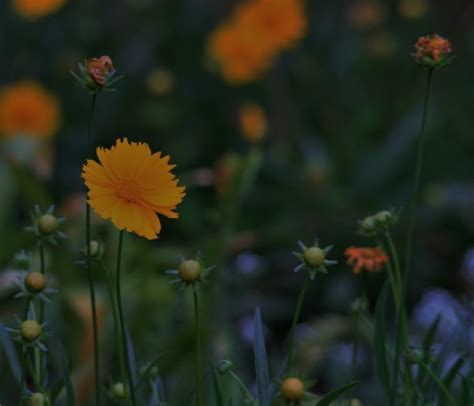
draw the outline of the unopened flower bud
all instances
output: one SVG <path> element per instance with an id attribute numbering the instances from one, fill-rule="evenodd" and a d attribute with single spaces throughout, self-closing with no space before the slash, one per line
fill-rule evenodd
<path id="1" fill-rule="evenodd" d="M 87 87 L 93 90 L 104 87 L 107 83 L 109 75 L 113 74 L 114 70 L 113 64 L 111 58 L 107 56 L 102 56 L 98 58 L 93 58 L 86 60 L 85 65 L 85 74 L 84 81 Z"/>
<path id="2" fill-rule="evenodd" d="M 43 406 L 45 403 L 45 398 L 43 394 L 38 392 L 37 393 L 33 393 L 29 398 L 28 401 L 28 405 L 31 406 Z"/>
<path id="3" fill-rule="evenodd" d="M 32 273 L 28 273 L 25 279 L 24 283 L 27 290 L 33 293 L 38 293 L 44 290 L 46 286 L 46 279 L 44 275 L 42 273 L 38 272 L 30 272 Z"/>
<path id="4" fill-rule="evenodd" d="M 303 382 L 297 378 L 288 378 L 283 381 L 280 389 L 282 396 L 288 401 L 297 401 L 301 400 L 304 394 L 305 390 Z"/>
<path id="5" fill-rule="evenodd" d="M 367 216 L 360 223 L 363 230 L 364 231 L 368 232 L 373 231 L 375 224 L 375 218 L 372 216 Z"/>
<path id="6" fill-rule="evenodd" d="M 377 212 L 374 217 L 376 221 L 380 223 L 384 223 L 388 221 L 392 218 L 392 214 L 390 211 L 386 210 L 382 210 L 382 211 Z"/>
<path id="7" fill-rule="evenodd" d="M 318 247 L 314 246 L 304 250 L 303 254 L 303 258 L 307 266 L 311 268 L 317 268 L 324 264 L 325 258 L 326 258 L 326 254 L 324 250 Z"/>
<path id="8" fill-rule="evenodd" d="M 14 262 L 15 266 L 20 269 L 23 270 L 27 270 L 29 269 L 31 265 L 31 261 L 28 255 L 23 251 L 21 251 L 15 255 Z"/>
<path id="9" fill-rule="evenodd" d="M 125 388 L 122 382 L 118 382 L 114 384 L 113 384 L 111 388 L 111 392 L 113 397 L 118 400 L 125 399 L 126 395 L 125 390 Z"/>
<path id="10" fill-rule="evenodd" d="M 180 265 L 178 269 L 178 273 L 181 280 L 187 283 L 192 283 L 199 279 L 202 269 L 201 265 L 198 261 L 194 260 L 184 260 Z"/>
<path id="11" fill-rule="evenodd" d="M 218 371 L 220 374 L 224 374 L 231 370 L 233 370 L 232 369 L 234 365 L 232 361 L 228 360 L 223 360 L 219 362 L 217 367 Z"/>
<path id="12" fill-rule="evenodd" d="M 50 214 L 44 214 L 37 220 L 37 224 L 39 232 L 43 235 L 45 236 L 50 235 L 54 233 L 58 230 L 59 226 L 59 222 L 58 220 L 54 215 Z"/>
<path id="13" fill-rule="evenodd" d="M 104 249 L 102 244 L 98 241 L 92 240 L 90 243 L 89 247 L 91 258 L 95 259 L 99 259 L 102 257 Z M 87 256 L 88 252 L 87 251 L 87 245 L 83 248 L 83 252 L 84 256 Z"/>
<path id="14" fill-rule="evenodd" d="M 21 323 L 20 330 L 20 334 L 23 339 L 24 340 L 28 342 L 32 342 L 38 338 L 41 334 L 42 332 L 42 328 L 40 324 L 36 321 L 34 320 L 26 320 Z"/>

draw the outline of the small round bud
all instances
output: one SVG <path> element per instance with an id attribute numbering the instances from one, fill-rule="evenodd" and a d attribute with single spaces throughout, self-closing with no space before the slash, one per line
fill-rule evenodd
<path id="1" fill-rule="evenodd" d="M 313 268 L 317 268 L 322 265 L 323 265 L 326 257 L 326 254 L 324 250 L 318 247 L 311 247 L 309 248 L 303 252 L 303 258 L 305 262 L 309 267 Z"/>
<path id="2" fill-rule="evenodd" d="M 29 272 L 25 278 L 25 286 L 27 290 L 33 293 L 38 293 L 44 290 L 46 286 L 46 279 L 44 275 L 42 273 L 38 272 Z"/>
<path id="3" fill-rule="evenodd" d="M 38 229 L 42 235 L 49 235 L 54 233 L 58 230 L 59 226 L 59 222 L 57 218 L 53 215 L 51 214 L 45 214 L 40 217 L 37 222 Z"/>
<path id="4" fill-rule="evenodd" d="M 392 215 L 390 211 L 386 210 L 382 210 L 382 211 L 377 212 L 374 217 L 376 221 L 380 223 L 384 223 L 389 220 L 391 219 Z"/>
<path id="5" fill-rule="evenodd" d="M 102 257 L 104 249 L 102 244 L 97 241 L 93 240 L 91 241 L 90 242 L 89 247 L 91 258 L 98 259 Z M 88 252 L 87 251 L 87 245 L 83 248 L 83 252 L 84 256 L 87 256 Z"/>
<path id="6" fill-rule="evenodd" d="M 178 269 L 178 274 L 182 281 L 189 283 L 196 281 L 199 277 L 201 273 L 201 265 L 198 261 L 194 260 L 186 260 L 181 263 Z"/>
<path id="7" fill-rule="evenodd" d="M 224 374 L 231 370 L 233 367 L 234 366 L 232 361 L 228 360 L 223 360 L 219 362 L 217 367 L 218 371 L 220 374 Z"/>
<path id="8" fill-rule="evenodd" d="M 21 323 L 20 330 L 20 334 L 23 339 L 24 340 L 28 342 L 32 342 L 38 338 L 41 334 L 42 332 L 42 328 L 40 324 L 36 321 L 34 320 L 26 320 Z"/>
<path id="9" fill-rule="evenodd" d="M 33 393 L 29 398 L 28 401 L 28 405 L 31 406 L 43 406 L 45 403 L 45 398 L 43 394 L 38 392 L 37 393 Z"/>
<path id="10" fill-rule="evenodd" d="M 280 390 L 282 395 L 286 400 L 291 401 L 299 401 L 303 397 L 305 389 L 303 383 L 300 379 L 296 378 L 287 378 L 282 382 Z"/>
<path id="11" fill-rule="evenodd" d="M 15 255 L 14 262 L 15 266 L 20 269 L 23 270 L 27 270 L 29 269 L 31 265 L 31 261 L 28 255 L 23 251 L 21 251 Z"/>
<path id="12" fill-rule="evenodd" d="M 372 216 L 367 216 L 360 223 L 362 228 L 366 231 L 372 231 L 375 225 L 375 218 Z"/>
<path id="13" fill-rule="evenodd" d="M 125 399 L 126 396 L 124 384 L 120 382 L 116 382 L 118 383 L 113 384 L 111 388 L 111 392 L 113 397 L 116 399 Z"/>

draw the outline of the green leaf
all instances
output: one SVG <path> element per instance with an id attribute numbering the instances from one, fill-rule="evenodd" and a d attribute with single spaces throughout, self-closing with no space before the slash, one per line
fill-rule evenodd
<path id="1" fill-rule="evenodd" d="M 459 371 L 462 367 L 465 361 L 465 359 L 463 355 L 462 355 L 458 357 L 458 358 L 449 369 L 443 379 L 443 383 L 444 383 L 446 387 L 449 387 L 452 383 Z"/>
<path id="2" fill-rule="evenodd" d="M 353 388 L 358 384 L 358 381 L 353 381 L 353 382 L 338 388 L 332 391 L 327 394 L 316 403 L 315 406 L 328 406 L 335 400 L 340 396 L 346 392 L 350 391 Z"/>
<path id="3" fill-rule="evenodd" d="M 216 405 L 219 406 L 225 406 L 224 396 L 222 392 L 222 386 L 221 388 L 220 378 L 216 367 L 212 368 L 212 378 L 213 386 L 215 397 Z"/>
<path id="4" fill-rule="evenodd" d="M 65 383 L 66 393 L 66 398 L 67 402 L 65 403 L 69 406 L 75 406 L 75 399 L 74 390 L 71 379 L 70 372 L 71 368 L 70 367 L 71 363 L 69 358 L 66 354 L 64 347 L 58 342 L 60 365 L 61 373 Z"/>
<path id="5" fill-rule="evenodd" d="M 257 307 L 255 314 L 255 318 L 254 327 L 255 331 L 254 340 L 254 350 L 255 368 L 257 384 L 257 392 L 260 406 L 270 406 L 272 398 L 272 385 L 269 376 L 268 366 L 265 343 L 263 330 L 263 326 L 260 313 L 260 309 Z"/>
<path id="6" fill-rule="evenodd" d="M 385 306 L 387 299 L 389 288 L 388 279 L 383 287 L 376 306 L 375 315 L 375 337 L 374 341 L 376 361 L 377 374 L 380 380 L 381 385 L 388 399 L 390 404 L 393 404 L 393 394 L 391 389 L 389 372 L 387 363 L 385 327 Z"/>

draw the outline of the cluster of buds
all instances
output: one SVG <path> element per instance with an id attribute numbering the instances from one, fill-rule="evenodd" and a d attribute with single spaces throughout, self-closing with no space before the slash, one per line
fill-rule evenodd
<path id="1" fill-rule="evenodd" d="M 66 234 L 59 229 L 64 222 L 64 218 L 59 218 L 54 215 L 54 206 L 50 206 L 46 212 L 42 213 L 37 205 L 35 205 L 34 210 L 31 215 L 32 221 L 31 226 L 26 227 L 25 230 L 30 231 L 38 237 L 38 245 L 41 245 L 47 242 L 55 246 L 57 245 L 57 239 L 67 239 Z"/>
<path id="2" fill-rule="evenodd" d="M 79 74 L 72 72 L 71 73 L 76 80 L 76 84 L 87 89 L 92 93 L 96 93 L 102 90 L 115 90 L 110 87 L 121 78 L 121 76 L 113 78 L 116 72 L 114 68 L 112 60 L 109 56 L 102 56 L 98 58 L 92 58 L 85 61 L 84 64 L 79 64 Z"/>
<path id="3" fill-rule="evenodd" d="M 377 235 L 377 234 L 385 232 L 398 222 L 398 214 L 395 210 L 392 209 L 388 210 L 382 210 L 373 215 L 368 216 L 359 222 L 359 230 L 360 234 L 370 237 Z"/>
<path id="4" fill-rule="evenodd" d="M 178 269 L 169 270 L 165 272 L 178 278 L 171 280 L 171 283 L 180 285 L 180 290 L 182 290 L 189 285 L 193 285 L 193 288 L 198 288 L 201 282 L 206 282 L 210 273 L 214 268 L 214 266 L 206 267 L 202 254 L 198 252 L 195 259 L 189 259 L 187 260 L 183 257 L 181 257 L 181 262 Z"/>
<path id="5" fill-rule="evenodd" d="M 298 258 L 301 262 L 294 270 L 296 272 L 303 270 L 307 270 L 309 273 L 311 281 L 315 278 L 317 272 L 326 274 L 328 272 L 326 267 L 337 264 L 337 261 L 327 259 L 327 255 L 333 247 L 332 245 L 322 248 L 319 247 L 319 239 L 316 237 L 312 246 L 308 248 L 303 242 L 299 241 L 297 242 L 301 249 L 301 252 L 293 252 L 293 255 Z"/>
<path id="6" fill-rule="evenodd" d="M 452 62 L 455 57 L 452 53 L 452 45 L 448 40 L 436 34 L 430 35 L 420 37 L 415 45 L 415 53 L 412 55 L 418 65 L 427 69 L 432 70 L 441 68 Z"/>

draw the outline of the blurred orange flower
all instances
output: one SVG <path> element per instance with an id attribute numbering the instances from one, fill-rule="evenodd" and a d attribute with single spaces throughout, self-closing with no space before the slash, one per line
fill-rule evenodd
<path id="1" fill-rule="evenodd" d="M 357 274 L 364 270 L 368 272 L 374 272 L 378 271 L 388 262 L 389 258 L 381 248 L 377 247 L 350 247 L 345 250 L 345 255 L 347 258 L 347 264 L 353 267 L 353 272 Z"/>
<path id="2" fill-rule="evenodd" d="M 27 19 L 37 19 L 55 12 L 59 9 L 65 4 L 66 0 L 12 0 L 12 4 L 18 14 Z"/>
<path id="3" fill-rule="evenodd" d="M 386 12 L 382 2 L 375 0 L 358 0 L 353 2 L 350 9 L 349 8 L 348 17 L 350 24 L 357 29 L 361 29 L 370 28 L 380 24 L 384 20 Z"/>
<path id="4" fill-rule="evenodd" d="M 258 104 L 252 103 L 246 103 L 241 106 L 239 113 L 241 132 L 244 138 L 251 142 L 255 143 L 261 141 L 264 137 L 266 132 L 267 126 L 267 122 L 265 114 L 262 108 Z"/>
<path id="5" fill-rule="evenodd" d="M 39 83 L 32 81 L 25 81 L 10 85 L 0 90 L 0 133 L 7 137 L 19 135 L 26 135 L 40 137 L 49 137 L 55 134 L 59 127 L 61 122 L 60 106 L 56 97 L 45 89 Z"/>
<path id="6" fill-rule="evenodd" d="M 440 61 L 442 57 L 452 52 L 452 47 L 450 42 L 446 39 L 436 34 L 428 35 L 429 36 L 420 37 L 415 45 L 416 50 L 415 57 L 419 62 L 426 57 L 438 62 Z"/>
<path id="7" fill-rule="evenodd" d="M 175 166 L 168 164 L 169 156 L 162 157 L 160 152 L 152 154 L 147 143 L 129 143 L 128 138 L 117 140 L 115 145 L 108 149 L 98 147 L 97 152 L 100 164 L 93 160 L 88 160 L 84 166 L 82 175 L 89 190 L 88 195 L 88 201 L 92 208 L 104 219 L 110 219 L 118 229 L 133 232 L 148 239 L 156 239 L 161 229 L 161 225 L 157 213 L 161 214 L 170 218 L 177 218 L 178 214 L 174 211 L 185 195 L 185 188 L 177 186 L 178 181 L 171 171 Z"/>
<path id="8" fill-rule="evenodd" d="M 236 7 L 232 16 L 221 24 L 210 36 L 208 44 L 210 56 L 218 62 L 222 74 L 227 81 L 233 84 L 242 84 L 256 79 L 270 68 L 275 58 L 279 52 L 290 47 L 305 34 L 307 24 L 303 0 L 254 0 L 245 2 Z"/>

